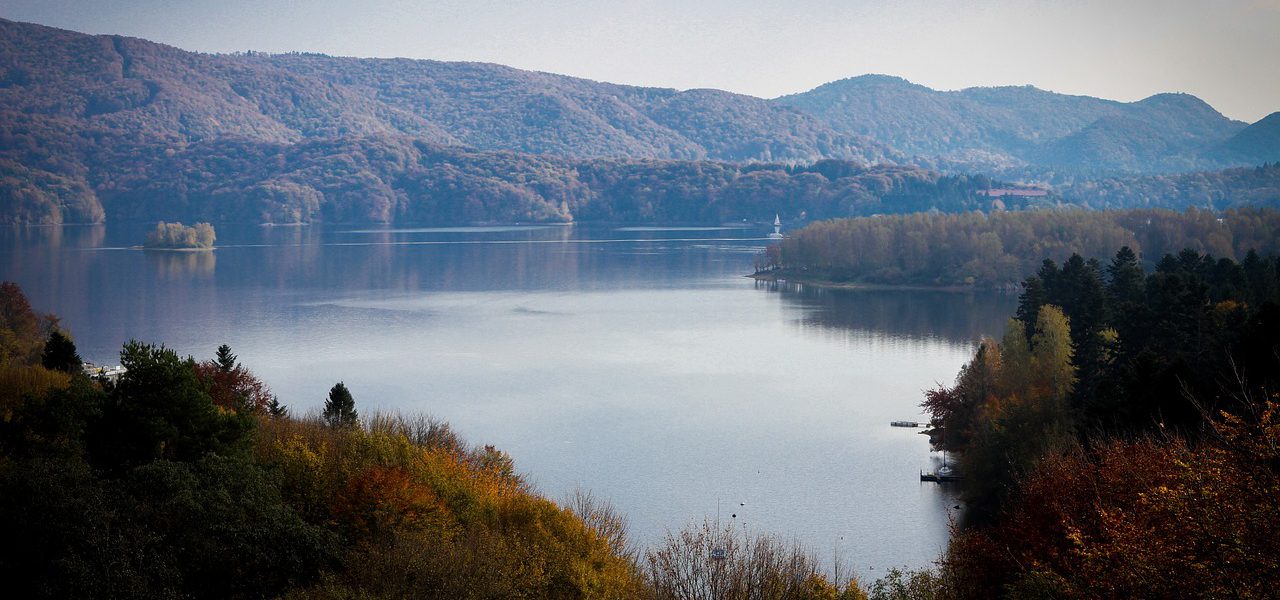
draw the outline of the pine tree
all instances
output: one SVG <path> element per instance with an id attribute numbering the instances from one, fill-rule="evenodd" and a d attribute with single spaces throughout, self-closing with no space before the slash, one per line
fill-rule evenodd
<path id="1" fill-rule="evenodd" d="M 331 427 L 350 427 L 358 424 L 358 417 L 353 396 L 343 382 L 339 382 L 331 388 L 322 413 L 323 420 Z"/>
<path id="2" fill-rule="evenodd" d="M 287 407 L 280 403 L 278 397 L 273 394 L 267 404 L 267 411 L 270 416 L 276 418 L 283 418 L 288 416 L 289 411 Z"/>
<path id="3" fill-rule="evenodd" d="M 46 369 L 62 371 L 69 373 L 74 373 L 81 370 L 83 363 L 72 340 L 60 331 L 55 329 L 50 333 L 41 356 L 41 364 Z"/>
<path id="4" fill-rule="evenodd" d="M 218 347 L 216 355 L 216 359 L 219 369 L 225 373 L 233 371 L 237 366 L 238 357 L 232 353 L 229 345 L 223 344 Z"/>

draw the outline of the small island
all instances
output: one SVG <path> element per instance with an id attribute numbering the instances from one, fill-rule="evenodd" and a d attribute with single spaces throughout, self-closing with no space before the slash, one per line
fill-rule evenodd
<path id="1" fill-rule="evenodd" d="M 143 248 L 149 250 L 212 250 L 216 235 L 213 226 L 208 223 L 198 223 L 193 226 L 184 226 L 181 222 L 167 223 L 161 220 L 147 236 Z"/>

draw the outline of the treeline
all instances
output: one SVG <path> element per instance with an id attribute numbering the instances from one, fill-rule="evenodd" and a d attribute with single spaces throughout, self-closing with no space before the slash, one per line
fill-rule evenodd
<path id="1" fill-rule="evenodd" d="M 1213 171 L 1133 177 L 1118 177 L 1076 178 L 1055 188 L 1067 202 L 1099 209 L 1147 208 L 1162 208 L 1182 210 L 1192 207 L 1221 210 L 1251 206 L 1280 208 L 1280 163 L 1265 163 L 1258 166 Z"/>
<path id="2" fill-rule="evenodd" d="M 778 164 L 738 164 L 706 161 L 580 160 L 505 152 L 477 152 L 391 136 L 350 139 L 311 140 L 290 144 L 237 140 L 151 145 L 127 139 L 104 139 L 86 148 L 70 144 L 64 150 L 85 165 L 70 167 L 56 140 L 29 140 L 14 147 L 30 149 L 24 164 L 0 162 L 0 177 L 8 163 L 14 175 L 0 180 L 14 201 L 0 206 L 0 221 L 21 223 L 101 221 L 192 221 L 262 223 L 341 222 L 430 222 L 434 223 L 610 221 L 615 222 L 764 222 L 779 214 L 789 220 L 938 209 L 949 212 L 981 209 L 987 203 L 975 192 L 993 185 L 986 177 L 948 176 L 915 167 L 865 167 L 851 162 L 830 160 L 796 168 Z M 65 193 L 52 194 L 34 173 L 47 178 L 66 178 Z"/>
<path id="3" fill-rule="evenodd" d="M 855 581 L 832 582 L 814 557 L 791 544 L 710 524 L 689 528 L 643 554 L 628 540 L 626 519 L 607 503 L 580 492 L 561 506 L 533 492 L 507 454 L 490 446 L 470 446 L 440 420 L 392 415 L 360 415 L 352 389 L 334 384 L 321 416 L 294 416 L 225 345 L 209 360 L 183 359 L 167 348 L 130 341 L 120 353 L 125 372 L 113 381 L 84 375 L 73 341 L 53 321 L 32 311 L 17 286 L 6 282 L 0 290 L 0 483 L 0 572 L 10 596 L 26 598 L 650 598 L 658 600 L 699 597 L 836 600 L 866 597 Z M 704 569 L 712 543 L 723 553 L 713 569 Z"/>
<path id="4" fill-rule="evenodd" d="M 781 269 L 781 275 L 826 281 L 889 284 L 996 287 L 1012 286 L 1045 259 L 1061 260 L 1074 253 L 1093 258 L 1104 258 L 1122 246 L 1131 247 L 1148 266 L 1161 256 L 1187 248 L 1221 257 L 1242 258 L 1250 248 L 1263 253 L 1280 252 L 1280 211 L 1265 209 L 1237 209 L 1218 214 L 1192 208 L 1183 213 L 1161 210 L 1104 211 L 1058 210 L 954 214 L 918 214 L 847 219 L 814 223 L 794 233 L 781 243 L 780 252 L 772 251 L 756 263 L 759 270 Z"/>
<path id="5" fill-rule="evenodd" d="M 916 575 L 936 588 L 927 597 L 985 598 L 997 593 L 1006 597 L 1270 597 L 1280 561 L 1280 393 L 1280 259 L 1250 252 L 1241 263 L 1188 250 L 1162 258 L 1153 272 L 1145 273 L 1132 250 L 1123 247 L 1107 265 L 1074 255 L 1060 268 L 1050 260 L 1024 282 L 1016 318 L 1011 318 L 1001 341 L 985 340 L 951 386 L 928 391 L 924 405 L 932 414 L 932 442 L 957 456 L 968 525 L 954 537 L 939 574 Z"/>

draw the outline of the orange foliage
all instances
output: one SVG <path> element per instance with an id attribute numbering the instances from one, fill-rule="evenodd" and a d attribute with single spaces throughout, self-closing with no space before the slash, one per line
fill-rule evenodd
<path id="1" fill-rule="evenodd" d="M 332 583 L 317 594 L 344 597 L 354 590 L 398 597 L 429 581 L 440 588 L 496 597 L 633 597 L 641 584 L 633 564 L 612 547 L 609 539 L 569 511 L 533 493 L 510 469 L 509 457 L 495 449 L 467 450 L 452 444 L 435 446 L 413 443 L 403 429 L 387 425 L 385 417 L 373 417 L 374 429 L 324 427 L 318 420 L 261 419 L 257 451 L 261 461 L 278 466 L 285 499 L 310 519 L 329 523 L 347 534 L 353 548 L 352 565 L 341 582 Z"/>
<path id="2" fill-rule="evenodd" d="M 1059 597 L 1272 597 L 1275 573 L 1280 573 L 1280 476 L 1276 450 L 1280 445 L 1280 409 L 1270 401 L 1249 420 L 1230 415 L 1217 423 L 1220 439 L 1193 448 L 1179 440 L 1112 441 L 1091 451 L 1047 458 L 1020 488 L 1019 493 L 997 525 L 987 529 L 960 533 L 953 541 L 945 567 L 961 590 L 968 590 L 971 597 L 1002 587 L 1010 592 L 1051 589 Z"/>
<path id="3" fill-rule="evenodd" d="M 396 467 L 374 466 L 352 476 L 333 499 L 332 514 L 340 522 L 350 523 L 361 537 L 373 537 L 391 532 L 403 527 L 412 526 L 439 530 L 451 516 L 448 509 L 440 500 L 431 488 L 414 479 L 409 471 Z"/>
<path id="4" fill-rule="evenodd" d="M 233 410 L 247 409 L 256 412 L 264 412 L 272 397 L 270 389 L 248 369 L 240 365 L 228 370 L 221 368 L 215 361 L 203 361 L 195 365 L 196 375 L 207 388 L 211 398 L 216 405 L 224 409 Z"/>

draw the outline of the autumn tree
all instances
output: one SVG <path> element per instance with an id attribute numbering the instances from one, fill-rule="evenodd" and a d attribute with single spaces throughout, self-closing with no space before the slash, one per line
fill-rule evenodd
<path id="1" fill-rule="evenodd" d="M 217 350 L 215 359 L 203 361 L 195 365 L 195 371 L 201 382 L 207 386 L 208 393 L 215 404 L 225 409 L 260 413 L 268 410 L 270 404 L 275 397 L 267 386 L 246 367 L 239 363 L 237 357 L 228 345 L 222 344 Z"/>
<path id="2" fill-rule="evenodd" d="M 56 326 L 56 320 L 51 316 L 38 314 L 33 310 L 18 284 L 6 281 L 0 284 L 0 365 L 5 363 L 23 365 L 39 364 L 46 340 L 46 332 Z"/>

